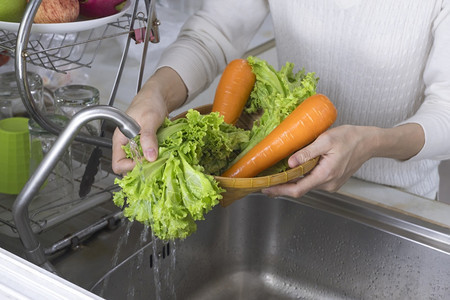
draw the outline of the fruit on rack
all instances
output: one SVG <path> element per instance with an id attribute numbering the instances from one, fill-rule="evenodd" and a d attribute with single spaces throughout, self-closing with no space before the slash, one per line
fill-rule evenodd
<path id="1" fill-rule="evenodd" d="M 4 65 L 4 64 L 8 63 L 9 59 L 10 61 L 10 56 L 6 55 L 6 51 L 2 51 L 1 53 L 0 51 L 0 66 Z"/>
<path id="2" fill-rule="evenodd" d="M 98 18 L 113 15 L 121 11 L 124 5 L 126 4 L 127 0 L 79 0 L 80 6 L 80 15 L 90 18 Z"/>
<path id="3" fill-rule="evenodd" d="M 80 9 L 79 5 L 78 0 L 42 0 L 41 4 L 38 10 L 34 19 L 34 23 L 64 23 L 76 21 L 79 15 L 79 11 Z"/>
<path id="4" fill-rule="evenodd" d="M 9 22 L 20 22 L 22 18 L 27 4 L 27 0 L 0 0 L 0 21 Z"/>

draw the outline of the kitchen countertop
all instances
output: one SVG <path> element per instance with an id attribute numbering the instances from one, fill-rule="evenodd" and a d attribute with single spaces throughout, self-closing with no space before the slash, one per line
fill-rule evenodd
<path id="1" fill-rule="evenodd" d="M 409 215 L 425 221 L 431 223 L 448 228 L 450 228 L 450 205 L 446 203 L 421 197 L 402 191 L 398 189 L 353 178 L 350 178 L 340 189 L 338 193 L 352 197 L 368 203 L 373 204 Z"/>
<path id="2" fill-rule="evenodd" d="M 104 299 L 80 287 L 23 259 L 1 248 L 0 249 L 0 299 L 41 299 L 52 300 L 71 299 L 75 300 L 88 299 Z"/>

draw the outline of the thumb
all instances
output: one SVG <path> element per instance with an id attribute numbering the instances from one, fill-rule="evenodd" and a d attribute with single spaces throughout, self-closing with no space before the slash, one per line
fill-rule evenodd
<path id="1" fill-rule="evenodd" d="M 156 135 L 154 131 L 142 131 L 141 134 L 140 141 L 143 152 L 145 159 L 151 162 L 155 161 L 157 159 L 158 155 L 158 144 Z"/>
<path id="2" fill-rule="evenodd" d="M 147 122 L 142 128 L 141 132 L 140 141 L 142 149 L 145 159 L 151 162 L 155 161 L 158 156 L 158 144 L 157 137 L 156 133 L 160 125 L 156 122 Z"/>
<path id="3" fill-rule="evenodd" d="M 288 160 L 288 164 L 290 168 L 294 168 L 310 160 L 323 154 L 324 154 L 324 149 L 319 150 L 321 148 L 318 145 L 314 143 L 314 142 L 303 148 L 291 155 L 291 156 Z"/>
<path id="4" fill-rule="evenodd" d="M 164 119 L 164 115 L 159 115 L 155 113 L 149 113 L 143 121 L 141 125 L 140 140 L 141 145 L 144 156 L 147 161 L 152 162 L 156 160 L 158 156 L 158 142 L 156 134 Z"/>

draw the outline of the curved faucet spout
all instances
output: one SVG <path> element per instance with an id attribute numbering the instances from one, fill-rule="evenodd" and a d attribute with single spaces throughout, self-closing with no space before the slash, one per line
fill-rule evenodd
<path id="1" fill-rule="evenodd" d="M 61 133 L 55 143 L 30 178 L 16 199 L 12 209 L 14 221 L 19 235 L 25 250 L 25 254 L 29 260 L 36 264 L 52 271 L 51 267 L 46 258 L 43 250 L 31 227 L 28 215 L 28 207 L 36 193 L 37 193 L 66 150 L 84 125 L 90 121 L 97 119 L 106 119 L 116 124 L 125 136 L 132 138 L 139 134 L 140 128 L 137 122 L 123 112 L 111 106 L 99 105 L 84 108 L 75 114 L 67 126 Z"/>
<path id="2" fill-rule="evenodd" d="M 67 127 L 67 129 L 72 125 L 73 129 L 78 133 L 83 125 L 87 124 L 86 123 L 95 119 L 105 119 L 111 121 L 117 125 L 118 127 L 125 136 L 131 139 L 138 135 L 140 131 L 140 127 L 135 120 L 130 117 L 123 112 L 113 107 L 105 105 L 98 105 L 96 106 L 86 107 L 75 115 Z M 71 137 L 73 141 L 73 139 L 76 134 Z M 69 130 L 70 133 L 73 130 Z"/>

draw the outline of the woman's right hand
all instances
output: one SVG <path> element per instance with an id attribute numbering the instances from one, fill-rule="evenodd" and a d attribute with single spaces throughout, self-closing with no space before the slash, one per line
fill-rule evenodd
<path id="1" fill-rule="evenodd" d="M 183 82 L 177 73 L 171 68 L 165 67 L 160 69 L 144 84 L 142 88 L 133 100 L 126 112 L 130 117 L 137 121 L 141 127 L 140 136 L 140 140 L 144 156 L 148 161 L 156 161 L 158 154 L 158 145 L 156 136 L 156 132 L 170 112 L 184 103 L 187 95 L 187 90 Z M 131 159 L 127 158 L 122 146 L 127 144 L 130 140 L 121 133 L 119 129 L 116 129 L 113 136 L 112 143 L 112 168 L 115 174 L 125 174 L 133 168 L 136 163 Z"/>

